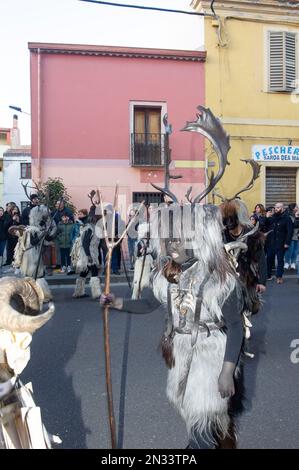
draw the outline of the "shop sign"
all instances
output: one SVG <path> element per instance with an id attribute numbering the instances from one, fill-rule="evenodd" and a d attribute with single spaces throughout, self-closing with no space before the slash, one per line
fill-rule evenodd
<path id="1" fill-rule="evenodd" d="M 299 146 L 275 145 L 253 145 L 252 148 L 252 158 L 257 161 L 274 162 L 299 162 Z"/>

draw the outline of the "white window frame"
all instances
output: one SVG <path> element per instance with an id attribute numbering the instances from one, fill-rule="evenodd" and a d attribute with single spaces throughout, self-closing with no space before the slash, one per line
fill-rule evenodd
<path id="1" fill-rule="evenodd" d="M 131 136 L 133 132 L 134 134 L 134 111 L 135 107 L 145 107 L 149 108 L 152 107 L 154 108 L 161 107 L 161 128 L 160 133 L 163 134 L 165 133 L 165 130 L 163 122 L 163 117 L 167 112 L 167 103 L 165 102 L 147 101 L 130 101 L 129 104 L 129 123 L 130 121 L 129 130 L 129 137 L 130 149 L 129 153 L 130 157 L 130 165 L 132 165 L 133 159 L 133 155 L 131 143 Z"/>
<path id="2" fill-rule="evenodd" d="M 20 164 L 20 179 L 22 179 L 31 180 L 32 178 L 32 166 L 31 162 L 21 161 Z M 30 177 L 26 176 L 22 176 L 22 165 L 27 165 L 27 171 L 29 167 L 30 165 Z"/>

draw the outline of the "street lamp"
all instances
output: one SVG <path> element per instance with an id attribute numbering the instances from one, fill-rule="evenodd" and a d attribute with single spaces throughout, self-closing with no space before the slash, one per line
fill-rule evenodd
<path id="1" fill-rule="evenodd" d="M 10 108 L 18 112 L 26 114 L 30 116 L 30 113 L 24 111 L 19 107 L 11 105 L 9 105 L 9 109 Z"/>

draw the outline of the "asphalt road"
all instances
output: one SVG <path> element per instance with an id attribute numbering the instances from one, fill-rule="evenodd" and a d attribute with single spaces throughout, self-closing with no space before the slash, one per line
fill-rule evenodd
<path id="1" fill-rule="evenodd" d="M 34 334 L 31 350 L 32 358 L 22 375 L 23 381 L 32 381 L 37 404 L 41 406 L 44 421 L 49 432 L 58 434 L 63 441 L 62 448 L 73 449 L 110 449 L 110 442 L 107 413 L 102 318 L 98 303 L 89 299 L 71 299 L 72 289 L 65 287 L 53 289 L 57 314 L 43 328 Z M 290 346 L 292 340 L 299 338 L 299 286 L 294 278 L 290 278 L 281 286 L 269 282 L 263 310 L 255 316 L 250 347 L 256 357 L 245 360 L 245 411 L 239 419 L 239 448 L 298 448 L 299 396 L 299 364 L 292 363 L 290 357 L 293 350 Z M 185 426 L 168 403 L 165 396 L 166 368 L 157 349 L 164 325 L 164 314 L 159 310 L 147 315 L 129 315 L 122 312 L 110 311 L 110 326 L 113 387 L 115 414 L 119 447 L 126 449 L 185 449 L 187 442 Z M 127 289 L 121 285 L 114 285 L 113 292 L 124 296 Z"/>

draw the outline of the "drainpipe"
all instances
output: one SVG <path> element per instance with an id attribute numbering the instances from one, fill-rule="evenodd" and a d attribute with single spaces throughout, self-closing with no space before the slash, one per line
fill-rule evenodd
<path id="1" fill-rule="evenodd" d="M 40 50 L 38 47 L 38 56 L 37 61 L 38 59 L 38 64 L 37 89 L 37 142 L 37 167 L 38 179 L 38 183 L 41 183 L 41 124 L 41 119 L 40 112 L 41 104 L 40 106 L 41 96 L 41 88 L 40 77 L 41 59 L 40 54 Z"/>

